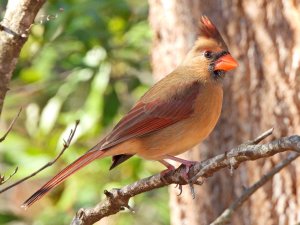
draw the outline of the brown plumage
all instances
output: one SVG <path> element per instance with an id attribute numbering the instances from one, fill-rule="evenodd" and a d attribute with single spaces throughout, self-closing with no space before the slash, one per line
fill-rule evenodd
<path id="1" fill-rule="evenodd" d="M 223 92 L 222 87 L 222 80 L 226 71 L 233 69 L 237 66 L 236 62 L 231 56 L 228 51 L 225 43 L 217 29 L 207 17 L 202 17 L 200 24 L 200 34 L 193 47 L 189 52 L 181 65 L 163 79 L 154 85 L 121 120 L 105 138 L 86 153 L 55 176 L 28 199 L 22 206 L 27 208 L 53 188 L 63 181 L 69 176 L 94 160 L 108 156 L 113 156 L 113 163 L 111 168 L 113 168 L 131 157 L 131 156 L 136 155 L 146 159 L 157 160 L 167 166 L 169 170 L 173 167 L 163 159 L 170 159 L 184 163 L 189 168 L 190 162 L 173 157 L 186 151 L 206 138 L 211 132 L 216 124 L 221 112 Z"/>

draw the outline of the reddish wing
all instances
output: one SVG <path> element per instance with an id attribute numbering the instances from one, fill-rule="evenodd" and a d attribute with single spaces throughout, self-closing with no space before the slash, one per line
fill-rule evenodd
<path id="1" fill-rule="evenodd" d="M 157 100 L 147 103 L 140 102 L 132 109 L 129 112 L 114 128 L 108 136 L 95 147 L 100 150 L 103 150 L 113 146 L 129 139 L 138 137 L 149 134 L 156 131 L 164 128 L 184 119 L 189 117 L 193 113 L 194 107 L 194 102 L 199 91 L 199 84 L 196 82 L 186 87 L 182 92 L 175 95 L 167 101 L 163 101 Z"/>

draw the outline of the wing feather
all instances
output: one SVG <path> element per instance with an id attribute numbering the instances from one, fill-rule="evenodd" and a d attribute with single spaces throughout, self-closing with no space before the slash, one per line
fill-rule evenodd
<path id="1" fill-rule="evenodd" d="M 200 85 L 197 81 L 179 90 L 171 97 L 167 100 L 162 100 L 158 99 L 153 101 L 147 102 L 140 101 L 129 111 L 127 115 L 123 117 L 123 118 L 105 138 L 96 146 L 100 150 L 104 150 L 109 148 L 120 143 L 129 139 L 147 135 L 171 125 L 177 122 L 187 118 L 193 113 L 194 109 L 194 103 L 196 99 L 197 95 L 200 90 Z"/>
<path id="2" fill-rule="evenodd" d="M 150 102 L 138 102 L 118 124 L 114 128 L 106 137 L 101 143 L 100 150 L 104 150 L 129 139 L 138 137 L 149 134 L 164 128 L 173 124 L 188 117 L 193 113 L 195 100 L 200 89 L 200 85 L 198 82 L 194 82 L 193 84 L 187 85 L 176 92 L 172 97 L 167 100 L 162 100 L 158 99 Z"/>

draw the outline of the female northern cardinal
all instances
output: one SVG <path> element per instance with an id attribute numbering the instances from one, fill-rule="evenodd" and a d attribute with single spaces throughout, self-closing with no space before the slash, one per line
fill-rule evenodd
<path id="1" fill-rule="evenodd" d="M 174 156 L 186 151 L 207 137 L 215 126 L 221 112 L 223 92 L 222 87 L 222 82 L 225 72 L 237 67 L 237 63 L 229 53 L 226 45 L 217 29 L 211 21 L 206 17 L 202 17 L 200 21 L 200 34 L 193 47 L 188 53 L 182 64 L 180 65 L 172 72 L 153 86 L 136 104 L 123 118 L 104 139 L 86 153 L 64 169 L 49 181 L 29 198 L 22 206 L 27 208 L 53 188 L 62 182 L 69 176 L 94 160 L 109 156 L 113 156 L 113 163 L 111 169 L 123 162 L 135 154 L 146 159 L 156 160 L 162 163 L 168 168 L 167 171 L 174 169 L 172 165 L 163 160 L 170 159 L 183 163 L 188 169 L 193 163 Z"/>

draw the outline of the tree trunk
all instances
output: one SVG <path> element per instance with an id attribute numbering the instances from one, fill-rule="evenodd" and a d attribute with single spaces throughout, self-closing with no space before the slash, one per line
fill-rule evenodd
<path id="1" fill-rule="evenodd" d="M 149 0 L 150 6 L 150 23 L 153 30 L 153 38 L 152 61 L 155 80 L 167 74 L 179 64 L 195 39 L 197 30 L 197 22 L 202 14 L 206 15 L 213 20 L 225 39 L 231 53 L 239 62 L 239 67 L 233 72 L 227 73 L 224 84 L 224 98 L 222 115 L 217 126 L 214 131 L 206 141 L 184 156 L 194 160 L 204 159 L 216 154 L 227 150 L 255 136 L 271 127 L 275 127 L 274 136 L 279 137 L 300 132 L 300 2 L 289 0 L 276 0 L 272 1 L 262 0 L 226 1 L 218 0 L 214 1 L 194 0 Z M 184 188 L 182 196 L 177 197 L 178 191 L 171 187 L 170 191 L 171 221 L 173 225 L 186 224 L 207 224 L 220 214 L 232 201 L 242 193 L 243 187 L 251 185 L 278 162 L 285 154 L 268 159 L 255 161 L 239 167 L 231 177 L 230 171 L 224 171 L 206 180 L 202 186 L 196 188 L 196 200 L 191 199 L 188 188 Z M 300 178 L 296 175 L 300 173 L 299 160 L 296 160 L 293 164 L 278 174 L 268 183 L 255 193 L 233 218 L 232 224 L 295 224 L 300 221 L 300 195 L 296 188 L 300 185 Z"/>

